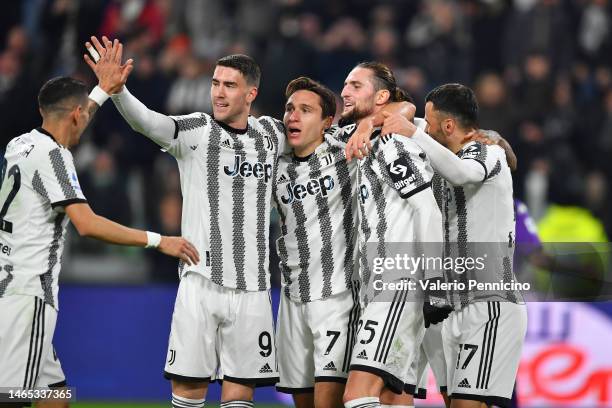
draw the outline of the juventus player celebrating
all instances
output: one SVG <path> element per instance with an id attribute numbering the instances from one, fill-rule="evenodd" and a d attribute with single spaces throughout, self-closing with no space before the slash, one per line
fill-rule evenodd
<path id="1" fill-rule="evenodd" d="M 444 212 L 444 233 L 446 241 L 466 251 L 468 243 L 487 243 L 487 248 L 505 247 L 507 256 L 493 256 L 486 265 L 486 279 L 509 281 L 513 279 L 512 264 L 514 218 L 511 175 L 503 149 L 496 145 L 488 145 L 475 141 L 466 142 L 468 133 L 477 127 L 478 106 L 472 89 L 459 84 L 446 84 L 435 89 L 426 96 L 425 117 L 427 124 L 426 133 L 397 116 L 390 118 L 382 131 L 393 131 L 410 136 L 429 156 L 437 175 L 434 188 Z M 449 369 L 448 388 L 452 408 L 477 408 L 482 404 L 509 407 L 527 325 L 526 306 L 520 303 L 520 294 L 511 291 L 505 294 L 505 301 L 478 301 L 473 293 L 461 293 L 455 297 L 455 310 L 443 324 L 444 351 Z"/>
<path id="2" fill-rule="evenodd" d="M 381 403 L 402 404 L 411 403 L 412 397 L 393 397 L 387 392 L 381 396 L 384 387 L 397 394 L 405 390 L 409 367 L 416 356 L 424 334 L 423 314 L 419 303 L 408 301 L 408 291 L 396 291 L 392 301 L 386 301 L 371 290 L 374 278 L 367 258 L 368 246 L 376 246 L 376 256 L 382 258 L 387 256 L 387 244 L 406 242 L 421 243 L 442 241 L 441 215 L 430 187 L 433 171 L 422 150 L 409 139 L 392 134 L 381 137 L 375 131 L 372 143 L 372 154 L 359 163 L 358 182 L 358 192 L 360 208 L 359 236 L 361 277 L 365 306 L 351 360 L 350 373 L 344 397 L 345 407 L 376 407 Z M 342 93 L 344 102 L 343 119 L 359 123 L 359 127 L 363 128 L 364 118 L 380 110 L 387 102 L 405 99 L 405 95 L 397 86 L 390 70 L 382 64 L 374 62 L 358 64 L 348 75 Z M 447 309 L 426 309 L 432 313 L 425 316 L 427 325 L 441 321 L 448 313 Z"/>
<path id="3" fill-rule="evenodd" d="M 344 153 L 346 136 L 351 133 L 334 126 L 325 133 L 335 114 L 335 96 L 331 91 L 309 78 L 302 77 L 289 82 L 286 91 L 287 100 L 284 121 L 291 152 L 280 157 L 276 175 L 274 198 L 281 217 L 282 235 L 277 242 L 285 294 L 281 299 L 278 336 L 280 382 L 277 388 L 283 392 L 292 393 L 298 408 L 341 406 L 351 353 L 356 334 L 360 308 L 358 299 L 359 283 L 357 272 L 357 238 L 356 163 L 347 163 Z M 414 106 L 407 102 L 385 104 L 384 111 L 410 117 L 414 116 Z M 376 114 L 371 121 L 382 124 L 384 117 Z"/>
<path id="4" fill-rule="evenodd" d="M 297 408 L 342 406 L 342 399 L 359 312 L 357 272 L 356 221 L 357 209 L 354 185 L 356 181 L 356 165 L 349 166 L 344 157 L 344 144 L 325 132 L 331 125 L 336 110 L 336 101 L 333 92 L 309 78 L 301 77 L 290 82 L 286 89 L 286 102 L 284 120 L 288 142 L 293 151 L 279 158 L 274 191 L 274 199 L 281 218 L 281 237 L 276 241 L 284 287 L 278 319 L 278 353 L 280 380 L 277 390 L 293 394 Z"/>
<path id="5" fill-rule="evenodd" d="M 154 247 L 166 254 L 178 257 L 189 264 L 198 261 L 198 253 L 192 245 L 181 237 L 162 237 L 158 234 L 128 228 L 95 214 L 88 204 L 79 183 L 70 149 L 75 146 L 98 106 L 96 102 L 88 99 L 86 85 L 79 81 L 65 76 L 46 81 L 38 95 L 39 109 L 43 119 L 42 126 L 13 139 L 8 143 L 2 162 L 0 197 L 2 208 L 0 212 L 0 329 L 0 388 L 19 390 L 62 387 L 66 384 L 61 365 L 54 352 L 52 342 L 58 311 L 58 283 L 67 225 L 71 220 L 80 235 L 92 237 L 107 242 L 121 245 Z M 102 58 L 121 58 L 121 49 L 115 44 Z M 67 403 L 48 401 L 38 406 L 67 406 Z M 132 67 L 123 65 L 118 71 L 118 76 L 126 75 Z M 101 78 L 101 86 L 106 86 L 106 78 Z M 99 101 L 94 91 L 92 98 Z"/>
<path id="6" fill-rule="evenodd" d="M 252 407 L 253 389 L 255 385 L 274 385 L 278 380 L 276 362 L 272 311 L 269 293 L 269 229 L 273 175 L 278 152 L 282 151 L 285 138 L 282 122 L 266 117 L 256 119 L 248 114 L 256 95 L 261 71 L 252 58 L 244 55 L 230 55 L 219 60 L 214 71 L 211 88 L 213 116 L 201 112 L 174 118 L 149 110 L 123 86 L 125 81 L 117 84 L 119 92 L 111 97 L 117 108 L 132 128 L 148 137 L 178 160 L 183 198 L 182 233 L 191 240 L 202 255 L 202 262 L 190 267 L 180 266 L 181 280 L 174 309 L 165 376 L 172 381 L 173 407 L 203 407 L 209 380 L 223 376 L 222 407 Z M 85 55 L 86 60 L 97 76 L 118 70 L 118 63 L 95 63 Z M 92 36 L 92 41 L 97 50 L 105 48 Z M 103 37 L 106 47 L 111 43 Z"/>

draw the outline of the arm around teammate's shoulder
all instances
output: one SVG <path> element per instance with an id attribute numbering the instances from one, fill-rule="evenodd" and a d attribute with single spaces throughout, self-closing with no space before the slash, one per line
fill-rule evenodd
<path id="1" fill-rule="evenodd" d="M 439 143 L 421 129 L 417 129 L 412 136 L 412 140 L 418 144 L 428 156 L 435 171 L 453 185 L 458 186 L 469 184 L 479 183 L 483 181 L 486 175 L 486 169 L 477 160 L 464 160 L 460 158 L 448 149 Z"/>
<path id="2" fill-rule="evenodd" d="M 199 254 L 195 247 L 188 241 L 181 237 L 172 237 L 162 236 L 159 242 L 153 242 L 158 235 L 127 227 L 94 213 L 90 206 L 86 203 L 75 203 L 66 206 L 65 211 L 78 232 L 80 236 L 91 237 L 109 243 L 127 246 L 154 247 L 164 254 L 176 257 L 181 259 L 189 265 L 196 264 L 199 262 Z"/>

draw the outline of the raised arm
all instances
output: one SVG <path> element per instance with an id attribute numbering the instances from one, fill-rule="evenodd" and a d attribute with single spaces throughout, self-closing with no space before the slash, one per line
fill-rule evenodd
<path id="1" fill-rule="evenodd" d="M 172 118 L 149 109 L 140 101 L 128 91 L 128 89 L 124 86 L 121 92 L 112 95 L 112 99 L 117 109 L 130 126 L 134 130 L 146 136 L 162 147 L 168 149 L 171 145 L 174 139 L 176 130 L 176 124 Z"/>
<path id="2" fill-rule="evenodd" d="M 129 75 L 133 68 L 133 62 L 130 58 L 122 66 L 121 62 L 123 46 L 117 39 L 113 42 L 102 36 L 103 45 L 96 37 L 92 36 L 91 43 L 87 42 L 86 47 L 92 55 L 84 55 L 85 60 L 95 74 L 99 82 L 90 95 L 97 105 L 101 105 L 111 94 L 115 105 L 121 114 L 134 130 L 150 138 L 156 143 L 166 149 L 171 145 L 174 139 L 176 125 L 172 118 L 149 109 L 128 91 L 125 84 Z"/>

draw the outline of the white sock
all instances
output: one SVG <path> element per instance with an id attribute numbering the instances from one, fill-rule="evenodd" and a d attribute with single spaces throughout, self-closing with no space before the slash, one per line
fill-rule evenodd
<path id="1" fill-rule="evenodd" d="M 221 402 L 220 404 L 220 408 L 253 408 L 253 401 L 241 400 L 232 400 L 230 401 Z"/>
<path id="2" fill-rule="evenodd" d="M 381 406 L 379 397 L 362 397 L 364 398 L 359 398 L 348 401 L 344 403 L 345 408 L 380 408 Z"/>
<path id="3" fill-rule="evenodd" d="M 179 396 L 173 393 L 172 396 L 172 408 L 204 408 L 205 398 L 199 399 L 191 399 Z"/>
<path id="4" fill-rule="evenodd" d="M 415 406 L 413 405 L 396 405 L 380 404 L 381 408 L 415 408 Z"/>

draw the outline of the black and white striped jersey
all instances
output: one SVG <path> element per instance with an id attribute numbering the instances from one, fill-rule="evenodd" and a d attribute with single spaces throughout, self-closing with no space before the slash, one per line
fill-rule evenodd
<path id="1" fill-rule="evenodd" d="M 365 158 L 359 161 L 358 172 L 358 198 L 360 206 L 359 225 L 359 241 L 360 272 L 362 284 L 362 299 L 367 304 L 377 293 L 373 289 L 373 281 L 376 277 L 372 273 L 371 268 L 373 257 L 380 258 L 393 257 L 397 254 L 390 249 L 399 248 L 393 244 L 412 243 L 442 243 L 441 215 L 430 187 L 433 171 L 428 158 L 421 148 L 409 138 L 399 135 L 391 134 L 372 138 L 372 152 Z M 407 255 L 420 256 L 420 253 Z"/>
<path id="2" fill-rule="evenodd" d="M 247 129 L 242 130 L 233 129 L 204 113 L 196 113 L 172 118 L 176 121 L 175 139 L 165 149 L 177 159 L 180 173 L 183 198 L 182 235 L 193 243 L 200 253 L 201 262 L 197 265 L 188 267 L 183 264 L 179 267 L 181 275 L 188 271 L 199 273 L 220 286 L 250 291 L 261 291 L 269 289 L 269 234 L 272 188 L 278 155 L 285 143 L 284 127 L 282 122 L 269 117 L 249 117 Z"/>
<path id="3" fill-rule="evenodd" d="M 474 160 L 481 164 L 485 170 L 482 182 L 455 186 L 436 173 L 432 183 L 435 196 L 443 216 L 443 230 L 445 245 L 445 256 L 467 258 L 484 257 L 485 270 L 481 273 L 474 269 L 471 274 L 453 275 L 447 271 L 447 280 L 475 279 L 481 282 L 509 282 L 515 278 L 512 269 L 513 260 L 515 224 L 514 219 L 512 178 L 503 149 L 496 145 L 486 145 L 479 142 L 469 142 L 456 155 L 463 160 Z M 485 294 L 472 291 L 464 291 L 453 295 L 454 306 L 467 304 Z M 517 292 L 509 292 L 501 295 L 508 300 L 515 301 L 521 297 Z"/>
<path id="4" fill-rule="evenodd" d="M 356 224 L 357 220 L 356 181 L 357 166 L 355 161 L 347 163 L 344 151 L 345 145 L 330 133 L 325 135 L 325 141 L 308 157 L 302 160 L 288 153 L 280 157 L 275 181 L 274 200 L 280 215 L 281 235 L 277 241 L 277 251 L 279 255 L 284 293 L 296 302 L 307 302 L 326 298 L 350 289 L 353 279 L 358 279 L 357 269 Z M 332 133 L 339 132 L 338 127 Z"/>
<path id="5" fill-rule="evenodd" d="M 12 295 L 29 295 L 39 297 L 53 307 L 58 308 L 58 281 L 67 225 L 70 221 L 63 210 L 66 205 L 86 201 L 80 187 L 72 156 L 69 150 L 57 143 L 51 134 L 40 128 L 10 140 L 6 148 L 2 165 L 0 196 L 0 297 Z"/>

